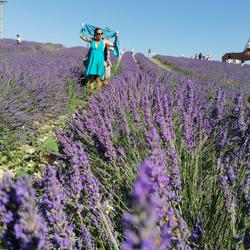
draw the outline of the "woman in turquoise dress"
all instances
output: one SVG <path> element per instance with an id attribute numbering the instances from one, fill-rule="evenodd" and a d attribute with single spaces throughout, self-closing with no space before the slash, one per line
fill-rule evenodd
<path id="1" fill-rule="evenodd" d="M 85 41 L 90 43 L 90 52 L 88 65 L 86 71 L 86 76 L 89 76 L 90 78 L 89 84 L 90 88 L 90 94 L 93 94 L 94 88 L 94 82 L 96 79 L 98 86 L 98 91 L 101 89 L 102 85 L 102 79 L 104 78 L 105 72 L 105 68 L 104 51 L 105 47 L 114 47 L 114 44 L 107 40 L 103 38 L 103 33 L 101 28 L 96 28 L 94 34 L 94 38 L 89 38 L 81 36 L 81 38 Z"/>

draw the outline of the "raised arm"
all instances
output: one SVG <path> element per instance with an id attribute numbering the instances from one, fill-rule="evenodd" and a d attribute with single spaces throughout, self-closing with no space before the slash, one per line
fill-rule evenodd
<path id="1" fill-rule="evenodd" d="M 104 39 L 106 40 L 104 40 L 105 46 L 110 47 L 114 47 L 114 44 L 108 40 Z"/>
<path id="2" fill-rule="evenodd" d="M 81 34 L 80 33 L 80 37 L 83 41 L 88 42 L 92 42 L 92 38 L 89 38 L 85 37 Z"/>

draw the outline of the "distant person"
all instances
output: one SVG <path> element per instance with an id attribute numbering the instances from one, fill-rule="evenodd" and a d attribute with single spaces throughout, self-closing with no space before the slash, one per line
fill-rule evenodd
<path id="1" fill-rule="evenodd" d="M 130 50 L 130 52 L 133 56 L 134 54 L 134 50 L 133 46 Z"/>
<path id="2" fill-rule="evenodd" d="M 225 53 L 222 57 L 222 62 L 227 62 L 231 60 L 240 60 L 242 64 L 243 63 L 248 60 L 250 60 L 250 37 L 249 39 L 243 51 L 244 52 L 235 52 Z"/>
<path id="3" fill-rule="evenodd" d="M 149 47 L 148 52 L 148 57 L 151 57 L 152 53 L 152 51 Z"/>
<path id="4" fill-rule="evenodd" d="M 201 59 L 202 61 L 203 56 L 202 53 L 199 53 L 198 57 L 200 61 Z"/>
<path id="5" fill-rule="evenodd" d="M 108 82 L 111 77 L 111 69 L 112 65 L 110 57 L 111 51 L 114 48 L 110 47 L 105 46 L 104 52 L 105 68 L 105 72 L 104 79 L 103 81 L 104 85 L 108 85 Z M 106 27 L 106 30 L 110 31 L 112 30 L 108 27 Z M 119 32 L 117 30 L 116 33 L 118 37 Z M 102 38 L 105 39 L 105 37 Z M 121 52 L 120 53 L 121 55 Z"/>
<path id="6" fill-rule="evenodd" d="M 89 86 L 90 84 L 90 94 L 92 95 L 94 91 L 94 82 L 96 79 L 98 86 L 98 91 L 101 89 L 102 85 L 102 79 L 104 79 L 105 73 L 105 66 L 104 51 L 105 47 L 114 47 L 114 44 L 109 41 L 105 39 L 103 39 L 103 32 L 101 28 L 95 28 L 94 33 L 94 38 L 88 37 L 84 37 L 81 33 L 80 38 L 83 40 L 90 43 L 90 48 L 88 64 L 86 71 L 86 76 L 90 76 Z"/>
<path id="7" fill-rule="evenodd" d="M 16 45 L 20 45 L 22 42 L 21 36 L 18 34 L 16 36 Z"/>
<path id="8" fill-rule="evenodd" d="M 104 52 L 105 68 L 104 82 L 103 80 L 104 85 L 108 85 L 108 82 L 111 76 L 111 70 L 112 64 L 110 58 L 110 52 L 111 48 L 107 47 L 105 47 Z"/>
<path id="9" fill-rule="evenodd" d="M 121 51 L 119 59 L 119 62 L 126 51 L 126 48 L 122 48 L 124 49 L 121 49 Z"/>

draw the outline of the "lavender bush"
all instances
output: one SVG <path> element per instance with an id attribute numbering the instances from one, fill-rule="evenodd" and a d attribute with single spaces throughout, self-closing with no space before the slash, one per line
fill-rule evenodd
<path id="1" fill-rule="evenodd" d="M 86 109 L 79 109 L 63 130 L 56 131 L 59 142 L 59 151 L 52 166 L 47 167 L 40 176 L 33 177 L 33 187 L 37 192 L 33 210 L 41 221 L 36 231 L 47 249 L 249 249 L 249 243 L 249 140 L 249 107 L 246 101 L 245 91 L 248 87 L 242 75 L 242 85 L 232 84 L 228 85 L 214 79 L 208 79 L 204 72 L 204 77 L 172 72 L 159 68 L 145 57 L 136 54 L 137 65 L 131 54 L 126 53 L 121 60 L 122 72 L 111 79 L 109 85 L 90 99 Z M 25 182 L 8 178 L 2 179 L 0 194 L 1 209 L 2 243 L 15 246 L 15 238 L 4 238 L 10 220 L 13 229 L 20 219 L 6 219 L 8 209 L 14 214 L 18 214 L 16 201 L 8 198 L 16 186 L 31 187 Z M 33 237 L 33 231 L 26 236 Z M 28 197 L 33 197 L 30 191 Z"/>
<path id="2" fill-rule="evenodd" d="M 80 75 L 84 70 L 82 62 L 86 49 L 79 47 L 69 48 L 65 48 L 61 45 L 46 44 L 31 42 L 24 42 L 18 47 L 13 40 L 4 39 L 0 41 L 0 100 L 1 104 L 0 113 L 0 164 L 3 169 L 14 169 L 20 172 L 33 172 L 36 167 L 47 160 L 41 157 L 45 150 L 57 151 L 57 146 L 52 131 L 52 127 L 62 124 L 65 119 L 74 112 L 80 101 L 84 96 L 84 89 L 81 85 Z M 47 127 L 51 129 L 43 129 Z"/>

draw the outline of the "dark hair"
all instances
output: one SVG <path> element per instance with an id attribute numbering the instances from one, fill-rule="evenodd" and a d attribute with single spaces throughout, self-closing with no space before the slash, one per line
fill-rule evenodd
<path id="1" fill-rule="evenodd" d="M 94 33 L 96 36 L 96 34 L 98 30 L 103 30 L 101 28 L 97 27 L 98 28 L 95 28 Z"/>

